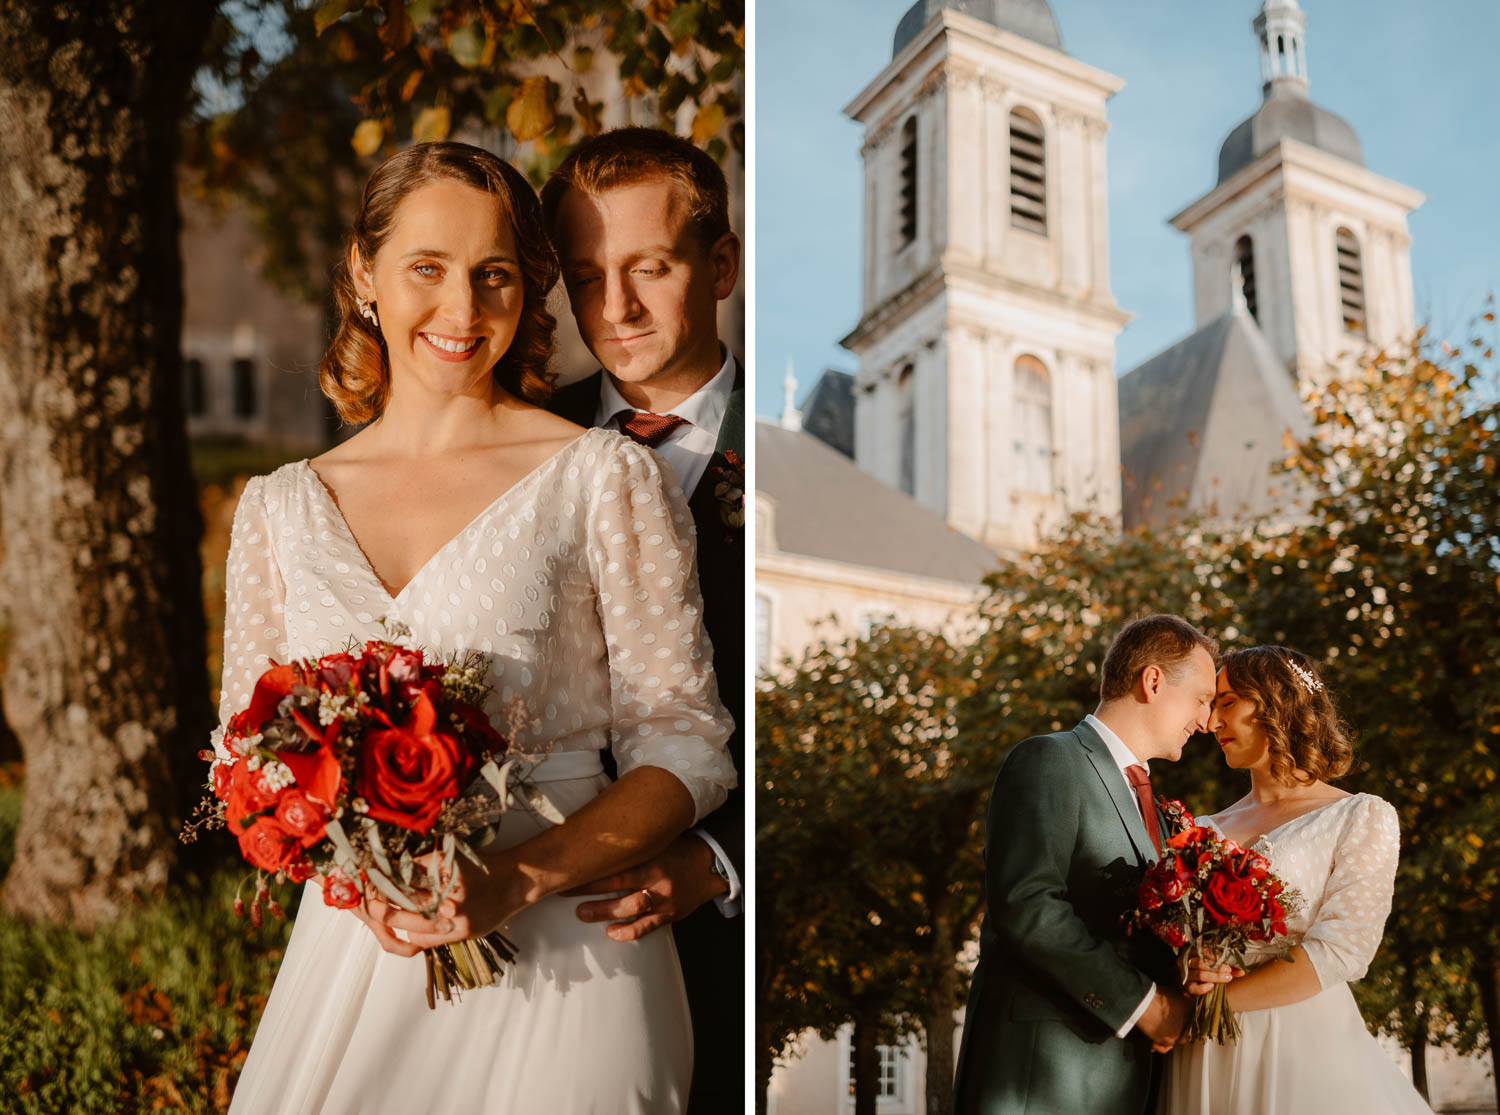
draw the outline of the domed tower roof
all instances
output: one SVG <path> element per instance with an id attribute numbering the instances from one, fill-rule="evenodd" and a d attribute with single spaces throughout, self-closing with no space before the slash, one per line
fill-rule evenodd
<path id="1" fill-rule="evenodd" d="M 1363 166 L 1362 149 L 1356 132 L 1347 121 L 1310 101 L 1305 46 L 1306 17 L 1295 0 L 1266 0 L 1252 24 L 1260 49 L 1264 104 L 1231 132 L 1220 149 L 1218 179 L 1220 183 L 1277 145 L 1284 137 L 1297 140 Z"/>
<path id="2" fill-rule="evenodd" d="M 1063 50 L 1055 16 L 1047 0 L 916 0 L 899 21 L 893 41 L 893 57 L 914 40 L 923 27 L 943 9 L 954 10 L 1059 51 Z"/>

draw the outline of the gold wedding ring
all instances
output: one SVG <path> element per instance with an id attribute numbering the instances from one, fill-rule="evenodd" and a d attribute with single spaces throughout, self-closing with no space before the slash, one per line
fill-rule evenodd
<path id="1" fill-rule="evenodd" d="M 646 888 L 642 888 L 639 893 L 644 897 L 646 905 L 646 912 L 651 912 L 654 908 L 655 894 Z"/>

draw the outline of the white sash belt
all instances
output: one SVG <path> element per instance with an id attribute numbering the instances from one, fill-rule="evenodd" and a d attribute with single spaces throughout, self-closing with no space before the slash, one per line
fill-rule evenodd
<path id="1" fill-rule="evenodd" d="M 554 752 L 533 766 L 525 776 L 527 780 L 538 783 L 587 778 L 604 772 L 598 750 L 588 749 L 574 751 Z"/>

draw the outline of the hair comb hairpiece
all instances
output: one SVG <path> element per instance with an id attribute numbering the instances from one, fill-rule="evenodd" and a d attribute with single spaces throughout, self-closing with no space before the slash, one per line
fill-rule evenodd
<path id="1" fill-rule="evenodd" d="M 1293 673 L 1301 687 L 1311 695 L 1324 689 L 1324 683 L 1309 670 L 1299 665 L 1290 658 L 1286 658 L 1285 662 Z"/>

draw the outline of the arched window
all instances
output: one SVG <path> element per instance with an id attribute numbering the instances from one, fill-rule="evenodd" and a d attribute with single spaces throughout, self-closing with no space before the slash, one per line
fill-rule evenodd
<path id="1" fill-rule="evenodd" d="M 915 375 L 913 366 L 908 364 L 900 372 L 897 379 L 899 407 L 900 465 L 899 487 L 901 491 L 910 496 L 915 496 L 916 448 Z"/>
<path id="2" fill-rule="evenodd" d="M 1234 282 L 1243 295 L 1245 306 L 1251 317 L 1258 323 L 1258 305 L 1256 293 L 1253 243 L 1248 234 L 1239 238 L 1234 247 Z"/>
<path id="3" fill-rule="evenodd" d="M 1052 424 L 1050 380 L 1044 365 L 1035 357 L 1023 355 L 1015 362 L 1013 380 L 1016 486 L 1020 491 L 1049 495 L 1054 492 Z"/>
<path id="4" fill-rule="evenodd" d="M 1047 231 L 1045 145 L 1044 130 L 1040 120 L 1026 110 L 1016 109 L 1011 112 L 1009 119 L 1010 151 L 1010 197 L 1012 225 L 1044 235 Z"/>
<path id="5" fill-rule="evenodd" d="M 1339 288 L 1344 332 L 1360 335 L 1366 334 L 1367 325 L 1360 245 L 1353 232 L 1345 227 L 1339 227 L 1336 234 L 1336 244 Z"/>
<path id="6" fill-rule="evenodd" d="M 915 240 L 917 232 L 917 128 L 915 116 L 907 119 L 902 131 L 900 183 L 900 202 L 898 222 L 897 250 L 903 248 Z"/>

